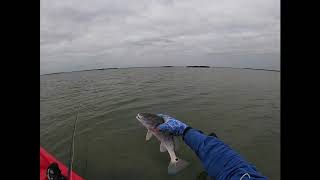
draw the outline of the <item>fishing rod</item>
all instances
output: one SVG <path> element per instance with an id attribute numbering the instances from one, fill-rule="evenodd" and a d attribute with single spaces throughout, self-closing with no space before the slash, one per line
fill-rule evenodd
<path id="1" fill-rule="evenodd" d="M 88 150 L 89 152 L 88 144 L 89 140 L 88 142 L 88 137 L 87 135 L 87 139 L 86 143 L 87 141 L 86 146 L 86 158 L 85 162 L 84 173 L 83 178 L 84 176 L 87 180 L 89 178 L 85 177 L 87 176 L 87 171 L 88 157 Z"/>
<path id="2" fill-rule="evenodd" d="M 73 128 L 72 140 L 70 150 L 70 156 L 68 169 L 67 180 L 72 180 L 72 176 L 71 175 L 73 163 L 74 155 L 74 143 L 76 128 L 76 123 L 77 125 L 78 116 L 80 107 L 80 103 L 77 110 L 77 111 L 75 120 Z"/>

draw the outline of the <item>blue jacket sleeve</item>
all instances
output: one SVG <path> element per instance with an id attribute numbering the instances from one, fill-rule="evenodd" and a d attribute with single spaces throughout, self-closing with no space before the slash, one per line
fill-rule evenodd
<path id="1" fill-rule="evenodd" d="M 213 177 L 217 180 L 245 180 L 249 179 L 251 180 L 255 179 L 262 180 L 268 179 L 257 171 L 255 167 L 249 163 L 245 161 L 242 157 L 219 139 L 215 137 L 205 135 L 197 130 L 190 128 L 185 134 L 183 138 L 186 144 L 194 151 L 201 161 L 205 169 L 209 176 Z"/>

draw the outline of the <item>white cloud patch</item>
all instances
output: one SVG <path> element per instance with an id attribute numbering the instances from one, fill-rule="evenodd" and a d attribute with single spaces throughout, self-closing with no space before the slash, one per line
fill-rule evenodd
<path id="1" fill-rule="evenodd" d="M 107 0 L 57 0 L 53 1 L 47 0 L 41 0 L 40 19 L 40 41 L 41 73 L 45 73 L 107 67 L 149 66 L 203 64 L 221 66 L 236 66 L 268 68 L 279 68 L 280 40 L 280 0 L 167 0 L 141 0 L 137 1 L 127 0 L 119 0 L 115 1 Z M 245 60 L 250 58 L 254 54 L 255 60 Z"/>

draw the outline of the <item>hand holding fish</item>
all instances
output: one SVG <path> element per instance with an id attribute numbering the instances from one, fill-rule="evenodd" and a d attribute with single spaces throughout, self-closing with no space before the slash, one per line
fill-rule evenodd
<path id="1" fill-rule="evenodd" d="M 245 160 L 235 151 L 229 146 L 222 141 L 213 133 L 210 133 L 213 135 L 205 135 L 202 131 L 191 128 L 190 126 L 170 116 L 162 114 L 138 113 L 136 117 L 138 121 L 142 123 L 143 126 L 147 128 L 146 141 L 150 140 L 151 137 L 155 136 L 160 142 L 160 152 L 168 152 L 170 159 L 168 167 L 168 174 L 172 175 L 176 174 L 188 166 L 189 162 L 177 157 L 175 149 L 176 150 L 175 136 L 182 136 L 183 141 L 194 151 L 201 161 L 209 177 L 213 177 L 215 179 L 256 179 L 266 180 L 268 179 L 259 172 L 258 172 L 254 166 Z"/>
<path id="2" fill-rule="evenodd" d="M 176 136 L 180 136 L 183 135 L 184 132 L 187 127 L 189 127 L 189 126 L 182 122 L 174 118 L 164 114 L 156 114 L 159 116 L 163 118 L 165 122 L 166 123 L 160 124 L 157 128 L 158 130 L 162 132 L 168 132 Z"/>
<path id="3" fill-rule="evenodd" d="M 189 163 L 186 161 L 177 157 L 176 154 L 175 150 L 177 150 L 176 142 L 176 138 L 173 137 L 173 135 L 182 135 L 184 130 L 188 126 L 180 122 L 178 122 L 173 118 L 166 115 L 159 115 L 148 113 L 138 113 L 136 117 L 138 121 L 142 123 L 143 126 L 147 128 L 146 140 L 149 141 L 154 135 L 160 142 L 160 152 L 168 152 L 170 157 L 170 162 L 168 168 L 168 174 L 172 175 L 177 173 L 188 166 Z M 160 126 L 161 124 L 162 130 L 167 130 L 168 133 L 161 132 L 158 127 Z"/>

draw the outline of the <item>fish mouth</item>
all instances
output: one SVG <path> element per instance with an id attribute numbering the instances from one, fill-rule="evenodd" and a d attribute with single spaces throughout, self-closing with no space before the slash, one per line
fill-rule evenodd
<path id="1" fill-rule="evenodd" d="M 144 117 L 143 117 L 142 113 L 139 113 L 136 115 L 136 119 L 139 121 L 143 121 Z"/>
<path id="2" fill-rule="evenodd" d="M 136 119 L 142 123 L 144 123 L 142 124 L 148 123 L 147 115 L 150 113 L 139 113 L 136 115 Z"/>

